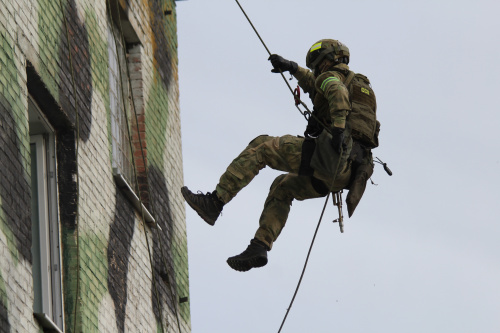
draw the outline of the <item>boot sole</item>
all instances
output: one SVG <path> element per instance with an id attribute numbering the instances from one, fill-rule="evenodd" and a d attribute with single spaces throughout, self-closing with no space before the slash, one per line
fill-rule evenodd
<path id="1" fill-rule="evenodd" d="M 244 260 L 232 258 L 227 259 L 227 262 L 229 266 L 233 269 L 237 271 L 244 272 L 248 271 L 253 268 L 257 268 L 265 266 L 269 260 L 265 257 L 257 257 L 252 259 Z"/>
<path id="2" fill-rule="evenodd" d="M 190 192 L 187 187 L 181 187 L 181 192 L 185 200 L 192 209 L 196 211 L 199 216 L 208 224 L 212 226 L 214 225 L 217 218 L 212 218 L 205 214 L 203 210 L 199 209 L 199 207 L 195 205 L 188 199 L 188 194 L 189 196 Z"/>

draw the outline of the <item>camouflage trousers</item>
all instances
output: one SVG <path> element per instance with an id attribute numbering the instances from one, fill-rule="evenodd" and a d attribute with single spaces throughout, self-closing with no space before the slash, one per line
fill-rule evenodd
<path id="1" fill-rule="evenodd" d="M 267 166 L 277 170 L 289 172 L 277 177 L 272 184 L 261 215 L 258 229 L 254 237 L 265 243 L 271 248 L 274 242 L 278 237 L 286 222 L 293 199 L 302 200 L 321 197 L 325 196 L 329 191 L 318 192 L 318 182 L 326 189 L 327 185 L 311 176 L 298 175 L 301 162 L 302 146 L 305 138 L 288 135 L 277 137 L 262 135 L 250 142 L 243 152 L 229 165 L 226 171 L 221 177 L 216 189 L 218 197 L 226 204 L 257 175 L 261 169 Z M 332 188 L 333 192 L 342 189 L 349 181 L 350 171 L 348 165 L 344 162 Z"/>

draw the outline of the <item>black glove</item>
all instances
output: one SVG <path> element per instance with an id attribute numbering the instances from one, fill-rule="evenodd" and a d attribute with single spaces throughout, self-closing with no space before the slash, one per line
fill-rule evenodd
<path id="1" fill-rule="evenodd" d="M 332 145 L 336 151 L 340 154 L 342 150 L 346 148 L 346 146 L 344 142 L 344 129 L 342 128 L 337 127 L 333 127 L 332 132 Z"/>
<path id="2" fill-rule="evenodd" d="M 270 72 L 277 73 L 284 72 L 289 71 L 292 75 L 296 72 L 298 68 L 298 64 L 295 62 L 288 60 L 287 60 L 280 56 L 276 54 L 273 54 L 267 59 L 270 60 L 274 68 Z"/>
<path id="3" fill-rule="evenodd" d="M 320 135 L 323 130 L 323 128 L 320 123 L 316 120 L 316 117 L 312 116 L 311 116 L 308 121 L 308 122 L 304 135 L 307 138 L 316 138 Z M 313 115 L 315 114 L 313 110 Z"/>

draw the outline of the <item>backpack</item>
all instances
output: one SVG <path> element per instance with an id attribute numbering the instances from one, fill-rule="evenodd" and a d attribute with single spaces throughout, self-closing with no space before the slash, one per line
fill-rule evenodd
<path id="1" fill-rule="evenodd" d="M 379 146 L 378 137 L 380 129 L 380 123 L 376 118 L 376 98 L 374 92 L 371 87 L 369 79 L 365 76 L 351 71 L 345 80 L 344 84 L 349 91 L 352 108 L 348 116 L 349 122 L 351 126 L 352 134 L 353 138 L 369 148 L 374 148 Z"/>

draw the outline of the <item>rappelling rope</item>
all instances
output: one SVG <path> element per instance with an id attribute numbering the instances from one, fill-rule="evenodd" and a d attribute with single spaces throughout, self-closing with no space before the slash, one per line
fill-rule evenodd
<path id="1" fill-rule="evenodd" d="M 280 333 L 287 318 L 293 304 L 296 296 L 300 287 L 308 262 L 319 228 L 327 205 L 330 194 L 329 192 L 328 194 L 324 204 L 322 211 L 313 236 L 304 265 L 297 285 L 291 301 L 280 326 L 278 333 Z"/>
<path id="2" fill-rule="evenodd" d="M 278 68 L 280 74 L 287 86 L 290 91 L 294 97 L 298 111 L 304 116 L 306 120 L 308 120 L 310 116 L 314 116 L 305 103 L 300 100 L 300 94 L 297 95 L 290 85 L 288 81 L 284 75 L 281 69 Z M 257 30 L 248 16 L 240 4 L 238 0 L 235 0 L 241 10 L 250 24 L 256 34 L 269 55 L 270 57 L 272 54 L 261 37 Z M 299 108 L 299 104 L 303 106 L 306 110 L 305 112 L 303 111 Z"/>
<path id="3" fill-rule="evenodd" d="M 311 242 L 301 274 L 299 280 L 292 298 L 282 322 L 278 331 L 280 333 L 282 329 L 290 311 L 301 284 L 316 237 L 331 193 L 337 176 L 343 151 L 342 146 L 341 148 L 337 165 L 330 186 L 328 187 L 329 191 L 327 196 L 318 222 Z M 281 69 L 279 69 L 280 74 L 294 97 L 296 106 L 300 113 L 308 120 L 308 116 L 311 116 L 318 120 L 321 126 L 330 133 L 330 129 L 326 126 L 310 112 L 306 104 L 303 103 L 300 99 L 300 93 L 293 90 L 292 89 L 288 81 L 285 77 Z M 263 45 L 270 56 L 271 53 L 250 19 L 240 4 L 238 0 L 235 0 L 238 5 L 250 24 Z M 299 108 L 298 104 L 303 105 L 308 111 L 304 112 Z"/>
<path id="4" fill-rule="evenodd" d="M 341 158 L 343 151 L 342 147 L 335 171 L 334 176 L 330 185 L 328 194 L 326 197 L 324 205 L 313 236 L 303 268 L 296 288 L 288 308 L 278 331 L 280 333 L 290 311 L 301 284 L 308 262 L 318 231 L 323 218 L 326 207 L 335 182 L 335 180 L 338 174 L 338 169 L 340 165 Z"/>

